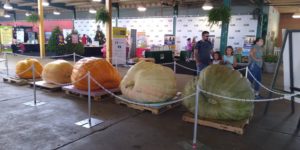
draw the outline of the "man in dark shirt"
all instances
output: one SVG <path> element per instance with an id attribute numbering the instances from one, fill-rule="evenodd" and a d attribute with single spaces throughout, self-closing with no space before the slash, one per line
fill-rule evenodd
<path id="1" fill-rule="evenodd" d="M 202 40 L 198 41 L 196 45 L 194 50 L 194 54 L 196 62 L 197 68 L 197 74 L 199 75 L 201 71 L 202 70 L 208 66 L 210 64 L 211 52 L 213 48 L 212 43 L 208 40 L 209 38 L 209 32 L 207 31 L 203 31 L 202 34 Z"/>

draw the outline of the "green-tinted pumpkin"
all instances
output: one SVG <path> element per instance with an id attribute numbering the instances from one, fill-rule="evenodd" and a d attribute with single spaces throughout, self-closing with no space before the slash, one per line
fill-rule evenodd
<path id="1" fill-rule="evenodd" d="M 238 71 L 233 70 L 221 65 L 211 65 L 202 71 L 199 77 L 192 81 L 187 84 L 184 90 L 184 95 L 186 96 L 190 95 L 196 91 L 196 83 L 198 83 L 203 90 L 220 95 L 228 97 L 244 99 L 254 99 L 254 93 L 252 88 L 250 84 L 246 78 L 242 77 Z M 234 101 L 220 98 L 208 95 L 209 94 L 200 93 L 199 98 L 199 109 L 198 114 L 200 118 L 216 119 L 221 120 L 242 120 L 248 118 L 253 115 L 254 105 L 252 102 L 246 102 Z M 195 107 L 195 96 L 185 100 L 184 104 L 190 112 L 194 113 Z"/>
<path id="2" fill-rule="evenodd" d="M 149 62 L 141 61 L 129 69 L 127 73 L 121 82 L 120 87 L 123 95 L 133 100 L 141 102 L 151 103 L 162 102 L 168 100 L 172 98 L 176 95 L 177 90 L 176 85 L 176 79 L 175 75 L 171 69 L 167 67 Z"/>

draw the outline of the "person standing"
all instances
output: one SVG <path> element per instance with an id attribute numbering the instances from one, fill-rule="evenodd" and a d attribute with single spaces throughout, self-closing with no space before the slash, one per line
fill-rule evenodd
<path id="1" fill-rule="evenodd" d="M 209 32 L 207 31 L 203 31 L 202 34 L 202 40 L 198 41 L 196 44 L 194 51 L 194 56 L 196 61 L 197 69 L 197 74 L 199 75 L 201 71 L 202 70 L 207 67 L 210 63 L 211 53 L 213 48 L 212 43 L 208 40 L 209 38 Z"/>
<path id="2" fill-rule="evenodd" d="M 234 55 L 234 51 L 232 46 L 227 46 L 225 50 L 225 55 L 223 57 L 224 64 L 229 68 L 233 68 L 232 69 L 236 67 L 237 67 L 237 63 L 236 59 Z"/>
<path id="3" fill-rule="evenodd" d="M 253 84 L 255 92 L 256 99 L 257 98 L 259 98 L 259 89 L 260 87 L 258 82 L 262 83 L 261 82 L 262 71 L 263 59 L 263 48 L 264 40 L 261 38 L 257 38 L 254 42 L 253 48 L 251 49 L 249 59 L 249 66 L 248 66 L 250 73 L 254 76 L 248 75 L 248 77 L 249 81 Z M 256 81 L 252 78 L 254 77 L 257 81 Z"/>
<path id="4" fill-rule="evenodd" d="M 189 38 L 187 39 L 186 52 L 187 54 L 186 59 L 187 63 L 191 58 L 192 54 L 192 48 L 193 50 L 192 45 L 191 38 Z"/>
<path id="5" fill-rule="evenodd" d="M 87 43 L 87 38 L 85 34 L 84 33 L 81 39 L 83 45 L 85 46 Z"/>

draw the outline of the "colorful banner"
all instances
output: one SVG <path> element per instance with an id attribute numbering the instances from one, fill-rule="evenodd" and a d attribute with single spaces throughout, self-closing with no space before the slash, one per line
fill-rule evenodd
<path id="1" fill-rule="evenodd" d="M 1 44 L 6 45 L 12 44 L 13 34 L 13 28 L 10 26 L 1 26 L 0 28 L 1 40 Z"/>

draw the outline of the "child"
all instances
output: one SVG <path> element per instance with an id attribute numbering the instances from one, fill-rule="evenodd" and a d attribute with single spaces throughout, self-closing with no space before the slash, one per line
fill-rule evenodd
<path id="1" fill-rule="evenodd" d="M 187 55 L 186 61 L 189 61 L 191 59 L 192 53 L 192 49 L 193 51 L 191 39 L 192 38 L 188 38 L 187 41 L 186 49 Z"/>
<path id="2" fill-rule="evenodd" d="M 213 55 L 213 59 L 212 64 L 221 64 L 222 62 L 222 58 L 220 52 L 214 52 Z"/>
<path id="3" fill-rule="evenodd" d="M 233 47 L 231 46 L 227 46 L 225 52 L 225 54 L 223 58 L 224 63 L 227 67 L 232 68 L 236 67 L 237 66 L 237 62 L 235 57 L 233 55 Z"/>

